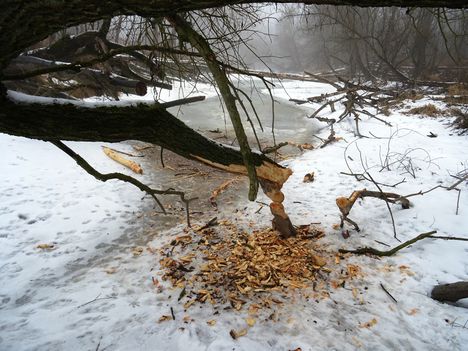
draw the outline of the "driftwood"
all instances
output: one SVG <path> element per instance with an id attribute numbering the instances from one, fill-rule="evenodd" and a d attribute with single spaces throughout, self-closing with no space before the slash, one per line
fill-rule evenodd
<path id="1" fill-rule="evenodd" d="M 342 228 L 344 224 L 344 221 L 351 223 L 357 231 L 360 231 L 359 226 L 355 222 L 348 218 L 350 212 L 357 199 L 367 197 L 372 197 L 384 200 L 384 201 L 392 203 L 400 203 L 403 209 L 407 209 L 410 207 L 410 203 L 407 198 L 395 193 L 382 192 L 378 191 L 370 191 L 366 189 L 354 191 L 348 198 L 344 197 L 339 197 L 336 199 L 336 203 L 341 213 L 341 220 L 340 227 Z"/>
<path id="2" fill-rule="evenodd" d="M 110 158 L 126 167 L 130 169 L 134 172 L 138 174 L 142 174 L 143 172 L 141 166 L 137 163 L 133 161 L 127 159 L 120 155 L 118 151 L 110 148 L 106 147 L 103 146 L 103 152 Z"/>
<path id="3" fill-rule="evenodd" d="M 434 287 L 431 293 L 431 298 L 436 299 L 434 300 L 442 301 L 455 302 L 461 299 L 468 298 L 468 281 L 461 281 L 456 283 L 444 284 L 438 285 Z"/>

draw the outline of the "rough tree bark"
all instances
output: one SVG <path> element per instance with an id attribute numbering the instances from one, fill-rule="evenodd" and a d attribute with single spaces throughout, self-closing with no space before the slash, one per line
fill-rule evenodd
<path id="1" fill-rule="evenodd" d="M 460 282 L 438 285 L 434 287 L 431 293 L 431 297 L 436 300 L 441 301 L 455 302 L 461 299 L 468 298 L 468 282 L 464 281 L 460 281 Z"/>
<path id="2" fill-rule="evenodd" d="M 1 104 L 0 117 L 0 132 L 36 139 L 45 140 L 93 141 L 117 142 L 127 140 L 138 140 L 159 145 L 184 157 L 200 161 L 220 169 L 242 174 L 247 174 L 240 152 L 232 147 L 228 147 L 210 140 L 193 130 L 156 103 L 150 106 L 140 105 L 133 107 L 107 107 L 85 108 L 70 104 L 55 104 L 51 105 L 15 103 L 5 99 Z M 282 184 L 290 175 L 291 171 L 277 164 L 262 154 L 252 153 L 257 173 L 260 178 L 273 180 Z"/>
<path id="3" fill-rule="evenodd" d="M 246 167 L 250 182 L 249 191 L 249 198 L 252 202 L 256 198 L 258 190 L 258 182 L 252 160 L 252 153 L 241 120 L 236 104 L 236 99 L 229 87 L 229 80 L 217 62 L 215 54 L 205 39 L 192 28 L 191 24 L 187 22 L 184 18 L 178 15 L 173 15 L 166 17 L 178 33 L 180 37 L 186 38 L 198 51 L 201 54 L 213 76 L 228 111 L 236 136 L 244 162 Z"/>

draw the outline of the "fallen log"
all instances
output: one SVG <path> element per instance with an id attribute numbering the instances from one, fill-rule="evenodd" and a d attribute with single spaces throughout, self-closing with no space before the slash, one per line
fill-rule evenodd
<path id="1" fill-rule="evenodd" d="M 436 300 L 441 301 L 455 302 L 461 299 L 468 298 L 468 281 L 460 281 L 460 282 L 445 284 L 438 285 L 434 287 L 431 293 L 431 298 Z"/>
<path id="2" fill-rule="evenodd" d="M 238 149 L 220 144 L 203 136 L 192 129 L 163 108 L 160 104 L 130 106 L 122 107 L 111 106 L 90 108 L 71 103 L 42 104 L 14 102 L 0 96 L 0 132 L 7 134 L 48 141 L 64 140 L 71 141 L 88 141 L 117 142 L 129 140 L 136 140 L 159 145 L 184 157 L 195 160 L 228 172 L 247 175 L 247 171 L 241 153 Z M 269 195 L 277 200 L 282 186 L 292 173 L 290 169 L 283 167 L 261 153 L 252 152 L 253 163 L 259 180 L 271 182 L 275 190 Z M 289 219 L 284 213 L 284 208 L 273 204 L 272 212 L 278 223 L 277 230 L 291 230 L 283 235 L 294 233 L 292 224 L 284 225 Z M 57 99 L 47 99 L 47 101 L 62 102 Z M 281 201 L 277 201 L 282 206 Z"/>
<path id="3" fill-rule="evenodd" d="M 119 154 L 119 153 L 112 149 L 103 146 L 102 148 L 104 153 L 110 158 L 115 161 L 124 166 L 130 169 L 134 172 L 138 174 L 142 174 L 143 172 L 141 166 L 137 163 L 131 160 L 129 160 L 120 155 Z"/>

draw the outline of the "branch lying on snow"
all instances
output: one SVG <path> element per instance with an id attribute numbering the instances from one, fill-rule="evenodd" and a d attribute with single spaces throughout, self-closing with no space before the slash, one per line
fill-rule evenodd
<path id="1" fill-rule="evenodd" d="M 75 160 L 78 165 L 86 171 L 86 172 L 102 182 L 113 179 L 120 180 L 132 184 L 144 192 L 150 195 L 158 204 L 164 214 L 166 214 L 165 208 L 156 196 L 156 194 L 161 195 L 178 195 L 183 203 L 185 204 L 186 212 L 187 224 L 190 228 L 189 202 L 197 198 L 186 199 L 184 192 L 174 190 L 170 188 L 166 190 L 160 190 L 154 189 L 127 175 L 119 173 L 111 173 L 105 174 L 101 173 L 94 168 L 85 160 L 62 142 L 61 141 L 51 140 L 50 142 Z"/>
<path id="2" fill-rule="evenodd" d="M 129 160 L 120 155 L 118 151 L 112 149 L 104 146 L 102 146 L 103 151 L 108 157 L 122 165 L 128 168 L 134 172 L 138 174 L 142 174 L 143 172 L 141 166 L 137 163 L 131 160 Z"/>
<path id="3" fill-rule="evenodd" d="M 340 227 L 343 227 L 344 221 L 351 223 L 357 231 L 361 230 L 355 222 L 348 218 L 349 213 L 358 198 L 372 197 L 384 200 L 391 203 L 400 203 L 404 209 L 408 209 L 410 205 L 409 200 L 405 197 L 395 193 L 384 192 L 380 191 L 370 191 L 366 189 L 354 191 L 348 198 L 344 197 L 339 197 L 336 199 L 336 203 L 341 213 L 341 220 Z"/>
<path id="4" fill-rule="evenodd" d="M 263 154 L 267 154 L 272 153 L 277 151 L 281 148 L 290 144 L 287 142 L 282 142 L 274 146 L 270 147 L 266 147 L 261 151 Z"/>
<path id="5" fill-rule="evenodd" d="M 369 254 L 381 257 L 387 256 L 391 256 L 400 250 L 418 241 L 429 237 L 433 234 L 437 233 L 437 231 L 431 231 L 429 232 L 420 234 L 420 235 L 401 244 L 392 249 L 385 251 L 381 251 L 374 248 L 368 247 L 360 248 L 353 250 L 339 249 L 339 253 L 350 253 L 360 255 L 364 255 Z"/>
<path id="6" fill-rule="evenodd" d="M 381 257 L 387 256 L 391 256 L 402 249 L 423 239 L 427 238 L 438 239 L 451 240 L 464 241 L 468 241 L 468 238 L 455 237 L 445 236 L 432 236 L 438 232 L 436 231 L 432 231 L 420 234 L 414 238 L 407 241 L 399 245 L 392 249 L 385 251 L 381 251 L 374 248 L 368 247 L 359 248 L 355 250 L 338 249 L 340 253 L 350 253 L 360 255 L 365 255 L 369 254 Z"/>

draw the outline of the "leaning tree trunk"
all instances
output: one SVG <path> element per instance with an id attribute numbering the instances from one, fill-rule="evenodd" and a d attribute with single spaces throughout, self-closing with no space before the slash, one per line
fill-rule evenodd
<path id="1" fill-rule="evenodd" d="M 235 173 L 247 174 L 243 161 L 242 156 L 238 150 L 223 145 L 206 138 L 186 125 L 158 104 L 127 107 L 114 106 L 89 108 L 81 107 L 71 103 L 46 105 L 42 104 L 16 103 L 4 98 L 0 103 L 0 132 L 8 134 L 43 140 L 95 141 L 116 142 L 127 140 L 138 140 L 159 145 L 184 157 L 200 161 L 220 169 Z M 273 181 L 282 185 L 292 172 L 274 162 L 262 154 L 253 153 L 253 159 L 259 178 Z"/>

